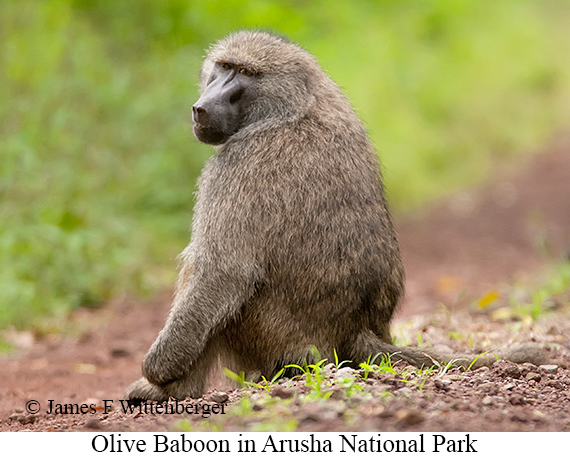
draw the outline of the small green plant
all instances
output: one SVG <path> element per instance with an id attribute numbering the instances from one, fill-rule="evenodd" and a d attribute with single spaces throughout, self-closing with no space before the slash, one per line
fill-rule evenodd
<path id="1" fill-rule="evenodd" d="M 339 363 L 339 360 L 338 355 L 336 351 L 336 349 L 334 349 L 335 365 L 335 366 L 337 370 L 341 368 L 343 365 L 351 363 L 351 361 L 347 360 L 345 360 Z"/>
<path id="2" fill-rule="evenodd" d="M 369 375 L 374 369 L 374 363 L 376 360 L 381 354 L 382 353 L 378 353 L 373 358 L 372 355 L 369 356 L 366 362 L 359 363 L 359 367 L 364 370 L 364 373 L 362 377 L 365 381 L 367 380 Z"/>
<path id="3" fill-rule="evenodd" d="M 324 370 L 324 366 L 328 359 L 322 359 L 318 350 L 315 346 L 311 346 L 310 350 L 313 360 L 319 360 L 318 362 L 310 364 L 305 360 L 303 366 L 296 364 L 285 365 L 285 368 L 294 368 L 300 371 L 306 378 L 306 385 L 312 387 L 318 397 L 323 398 L 327 398 L 332 394 L 323 392 L 324 383 L 326 379 L 326 375 Z"/>
<path id="4" fill-rule="evenodd" d="M 546 288 L 542 288 L 537 290 L 532 293 L 532 300 L 530 309 L 530 313 L 533 321 L 537 321 L 545 312 L 553 306 L 551 299 L 551 295 L 550 291 Z"/>
<path id="5" fill-rule="evenodd" d="M 378 374 L 381 373 L 385 373 L 396 374 L 392 364 L 391 358 L 393 354 L 383 353 L 378 353 L 373 357 L 369 356 L 367 361 L 359 364 L 359 367 L 364 370 L 363 379 L 367 380 L 370 373 Z M 379 364 L 374 363 L 381 355 L 381 359 Z"/>
<path id="6" fill-rule="evenodd" d="M 355 377 L 350 377 L 339 380 L 339 384 L 343 387 L 346 398 L 349 398 L 356 393 L 363 394 L 364 392 L 364 387 L 361 381 Z"/>
<path id="7" fill-rule="evenodd" d="M 473 366 L 477 361 L 477 360 L 492 351 L 489 351 L 491 350 L 484 352 L 480 354 L 471 362 L 467 368 L 467 370 L 471 370 Z M 496 354 L 495 357 L 497 357 Z"/>
<path id="8" fill-rule="evenodd" d="M 387 373 L 396 374 L 396 372 L 394 368 L 391 360 L 392 356 L 398 354 L 396 353 L 392 354 L 386 353 L 382 353 L 382 357 L 380 362 L 376 367 L 374 370 L 375 373 L 380 373 L 384 372 Z"/>
<path id="9" fill-rule="evenodd" d="M 407 333 L 405 333 L 401 328 L 397 330 L 399 330 L 400 336 L 399 341 L 393 334 L 392 337 L 392 344 L 396 346 L 409 346 L 410 344 Z"/>
<path id="10" fill-rule="evenodd" d="M 449 361 L 445 364 L 445 365 L 437 363 L 434 365 L 439 368 L 439 371 L 437 375 L 439 377 L 443 377 L 447 372 L 451 368 L 455 366 L 456 362 L 457 362 L 464 359 L 453 359 Z"/>
<path id="11" fill-rule="evenodd" d="M 271 388 L 283 374 L 284 372 L 284 368 L 283 368 L 277 372 L 271 379 L 270 381 L 266 381 L 268 380 L 263 375 L 261 376 L 263 383 L 254 383 L 255 386 L 267 390 L 268 392 L 272 389 Z"/>
<path id="12" fill-rule="evenodd" d="M 205 432 L 203 431 L 212 432 L 219 432 L 223 431 L 222 424 L 216 422 L 210 421 L 201 421 L 197 423 L 191 421 L 187 419 L 180 419 L 173 424 L 173 429 L 178 431 L 187 432 Z"/>
<path id="13" fill-rule="evenodd" d="M 237 374 L 226 368 L 224 368 L 224 375 L 233 381 L 241 388 L 245 388 L 248 384 L 248 383 L 245 379 L 245 374 L 242 370 L 239 374 Z"/>
<path id="14" fill-rule="evenodd" d="M 509 297 L 509 303 L 512 314 L 518 317 L 522 320 L 522 324 L 529 324 L 539 319 L 547 313 L 557 307 L 566 304 L 570 304 L 570 295 L 568 292 L 570 289 L 570 262 L 564 262 L 556 266 L 555 270 L 550 272 L 547 281 L 539 287 L 529 292 L 526 287 L 514 287 Z"/>
<path id="15" fill-rule="evenodd" d="M 430 367 L 414 368 L 409 368 L 401 373 L 404 382 L 409 382 L 411 386 L 415 386 L 417 390 L 422 390 L 428 378 L 432 376 L 437 370 L 437 366 L 428 366 Z"/>
<path id="16" fill-rule="evenodd" d="M 284 368 L 294 368 L 300 370 L 306 378 L 306 385 L 312 387 L 318 396 L 324 396 L 323 389 L 324 382 L 326 378 L 323 368 L 325 363 L 327 359 L 323 359 L 318 362 L 313 364 L 309 364 L 305 363 L 303 367 L 297 364 L 288 365 Z"/>
<path id="17" fill-rule="evenodd" d="M 417 332 L 417 336 L 418 348 L 424 347 L 423 346 L 423 340 L 421 334 L 421 332 Z"/>
<path id="18" fill-rule="evenodd" d="M 265 377 L 261 375 L 262 381 L 258 383 L 259 382 L 246 381 L 245 374 L 242 370 L 239 374 L 237 374 L 226 368 L 224 368 L 224 375 L 233 381 L 237 383 L 240 388 L 253 387 L 263 389 L 269 392 L 271 388 L 282 375 L 285 369 L 283 368 L 273 376 L 273 377 L 269 382 Z"/>
<path id="19" fill-rule="evenodd" d="M 424 376 L 422 377 L 418 380 L 422 382 L 418 383 L 420 384 L 416 383 L 416 387 L 419 391 L 423 390 L 424 385 L 428 378 L 428 376 Z"/>

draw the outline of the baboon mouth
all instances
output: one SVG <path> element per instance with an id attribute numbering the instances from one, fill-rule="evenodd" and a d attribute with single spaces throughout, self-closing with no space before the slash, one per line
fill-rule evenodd
<path id="1" fill-rule="evenodd" d="M 216 145 L 222 144 L 226 141 L 229 136 L 225 133 L 219 130 L 206 126 L 202 124 L 195 123 L 193 127 L 193 132 L 195 136 L 199 141 L 207 144 Z"/>

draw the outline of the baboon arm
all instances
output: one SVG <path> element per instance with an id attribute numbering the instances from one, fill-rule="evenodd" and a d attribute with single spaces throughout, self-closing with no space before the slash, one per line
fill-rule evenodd
<path id="1" fill-rule="evenodd" d="M 151 383 L 162 386 L 187 376 L 204 350 L 206 344 L 216 330 L 235 315 L 238 310 L 247 302 L 255 292 L 255 277 L 251 269 L 246 272 L 237 268 L 229 272 L 227 268 L 208 268 L 208 271 L 195 271 L 181 290 L 177 293 L 170 313 L 164 327 L 143 360 L 143 374 Z"/>

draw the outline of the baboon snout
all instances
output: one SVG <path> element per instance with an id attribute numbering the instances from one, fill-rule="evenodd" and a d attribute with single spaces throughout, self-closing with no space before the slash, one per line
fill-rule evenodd
<path id="1" fill-rule="evenodd" d="M 194 124 L 193 130 L 195 135 L 198 140 L 208 144 L 222 144 L 239 129 L 241 123 L 242 109 L 246 109 L 239 103 L 245 90 L 237 83 L 224 83 L 215 81 L 208 86 L 198 101 L 196 101 L 192 108 L 192 120 Z"/>
<path id="2" fill-rule="evenodd" d="M 199 124 L 203 124 L 207 122 L 209 118 L 209 114 L 206 110 L 206 109 L 200 106 L 194 105 L 192 108 L 192 121 L 195 123 Z"/>

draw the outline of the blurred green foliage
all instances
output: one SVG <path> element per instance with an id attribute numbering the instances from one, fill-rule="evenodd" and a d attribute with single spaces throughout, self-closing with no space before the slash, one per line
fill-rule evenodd
<path id="1" fill-rule="evenodd" d="M 286 35 L 315 54 L 331 76 L 346 90 L 382 157 L 389 197 L 396 209 L 412 208 L 442 193 L 479 180 L 500 157 L 535 147 L 554 131 L 568 125 L 570 114 L 570 41 L 568 25 L 570 5 L 566 0 L 434 0 L 414 1 L 362 0 L 312 1 L 162 0 L 0 0 L 0 328 L 10 324 L 21 328 L 47 316 L 63 316 L 76 306 L 95 304 L 126 291 L 144 293 L 174 279 L 174 257 L 188 241 L 195 180 L 211 150 L 193 139 L 189 128 L 190 108 L 196 97 L 200 60 L 209 44 L 236 28 L 267 28 Z"/>

